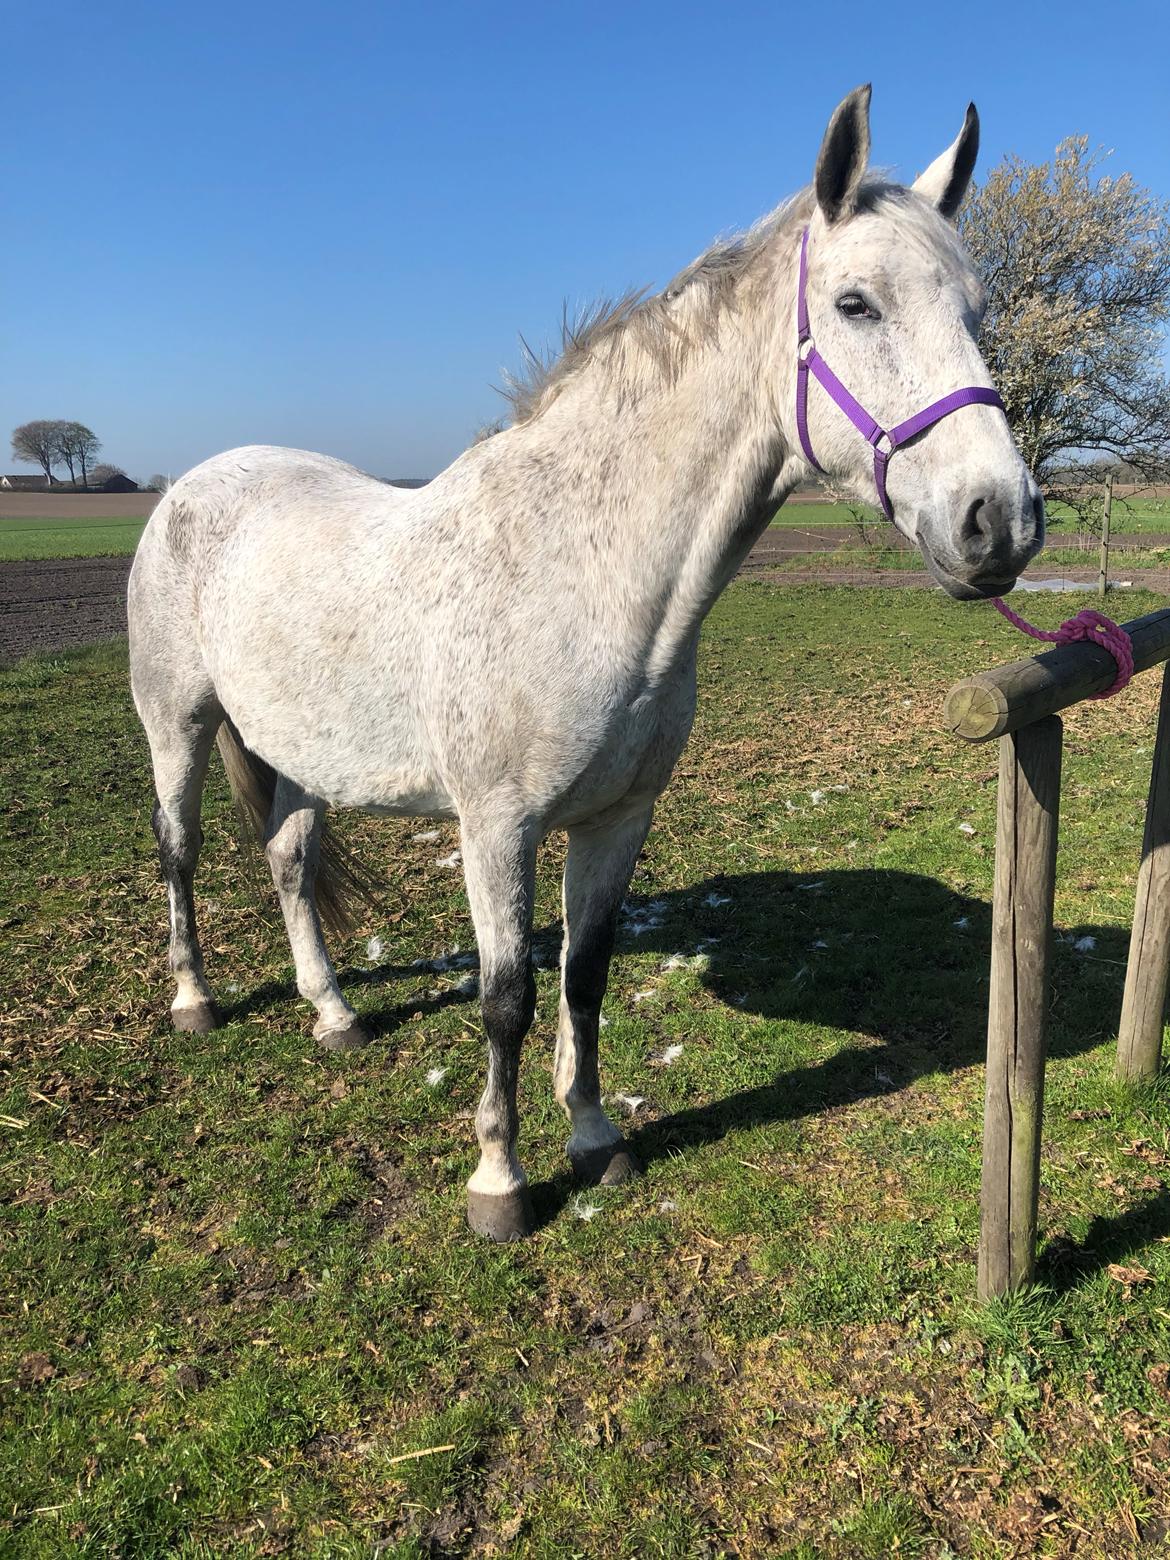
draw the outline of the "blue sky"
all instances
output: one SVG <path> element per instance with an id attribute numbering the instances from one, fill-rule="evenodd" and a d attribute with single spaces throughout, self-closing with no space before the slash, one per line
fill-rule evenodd
<path id="1" fill-rule="evenodd" d="M 0 431 L 34 416 L 79 418 L 100 433 L 108 456 L 136 476 L 179 471 L 232 444 L 267 441 L 321 449 L 385 475 L 432 475 L 502 406 L 491 387 L 518 358 L 517 336 L 547 342 L 567 302 L 665 280 L 718 233 L 743 226 L 809 179 L 824 124 L 836 101 L 861 80 L 873 81 L 874 159 L 912 177 L 955 135 L 970 97 L 981 109 L 984 169 L 1009 151 L 1040 160 L 1071 132 L 1115 150 L 1115 167 L 1170 198 L 1170 135 L 1165 114 L 1170 28 L 1165 4 L 965 5 L 597 3 L 282 3 L 46 3 L 7 10 L 3 123 L 5 216 L 0 251 Z"/>

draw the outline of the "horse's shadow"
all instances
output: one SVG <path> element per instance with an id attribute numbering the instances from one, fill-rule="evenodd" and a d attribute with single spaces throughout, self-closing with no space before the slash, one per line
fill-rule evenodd
<path id="1" fill-rule="evenodd" d="M 926 876 L 889 869 L 801 873 L 770 872 L 715 878 L 686 891 L 635 903 L 620 949 L 704 955 L 703 984 L 711 994 L 741 1012 L 852 1031 L 868 1038 L 819 1062 L 785 1070 L 752 1087 L 659 1118 L 626 1133 L 632 1147 L 645 1162 L 721 1140 L 742 1128 L 790 1120 L 903 1088 L 924 1074 L 956 1070 L 981 1062 L 985 1054 L 992 907 Z M 1129 933 L 1119 926 L 1058 927 L 1054 947 L 1048 1054 L 1058 1059 L 1093 1049 L 1117 1029 Z M 1170 1234 L 1170 1192 L 1163 1188 L 1119 1215 L 1095 1218 L 1083 1241 L 1060 1233 L 1040 1253 L 1039 1279 L 1061 1292 L 1153 1240 Z M 532 1189 L 539 1218 L 551 1219 L 579 1189 L 565 1172 Z"/>
<path id="2" fill-rule="evenodd" d="M 711 994 L 738 1012 L 855 1032 L 866 1038 L 812 1064 L 787 1069 L 755 1085 L 649 1121 L 626 1132 L 632 1147 L 645 1162 L 721 1140 L 731 1133 L 764 1124 L 788 1121 L 903 1088 L 924 1074 L 956 1070 L 981 1062 L 985 1053 L 992 907 L 921 874 L 875 869 L 796 874 L 775 871 L 714 878 L 691 889 L 634 903 L 618 950 L 705 957 L 701 981 Z M 1128 938 L 1123 928 L 1081 925 L 1057 931 L 1049 1046 L 1053 1057 L 1069 1057 L 1093 1048 L 1116 1028 Z M 1065 1242 L 1052 1271 L 1081 1274 L 1151 1225 L 1170 1230 L 1170 1200 L 1163 1196 L 1117 1220 L 1101 1220 L 1080 1251 Z M 566 1172 L 533 1189 L 539 1214 L 551 1219 L 578 1189 Z"/>
<path id="3" fill-rule="evenodd" d="M 897 870 L 861 869 L 803 873 L 772 871 L 713 877 L 684 890 L 632 898 L 623 915 L 615 961 L 635 952 L 686 958 L 711 996 L 737 1013 L 855 1032 L 865 1039 L 813 1064 L 786 1069 L 748 1088 L 626 1128 L 630 1145 L 645 1163 L 720 1140 L 737 1130 L 791 1120 L 903 1088 L 924 1074 L 957 1070 L 982 1061 L 985 1047 L 991 912 L 988 902 L 961 894 L 931 877 Z M 1123 928 L 1081 925 L 1057 931 L 1049 1046 L 1052 1056 L 1071 1056 L 1093 1048 L 1116 1029 L 1128 939 Z M 1116 1219 L 1098 1220 L 1084 1243 L 1053 1242 L 1041 1268 L 1058 1288 L 1156 1234 L 1170 1232 L 1170 1197 L 1163 1193 Z M 419 1000 L 366 1009 L 362 1016 L 383 1041 L 404 1021 L 454 1003 L 474 1001 L 471 992 L 443 988 Z M 580 1189 L 567 1171 L 531 1187 L 539 1223 L 550 1221 Z M 419 975 L 418 966 L 383 965 L 343 970 L 342 983 L 351 986 Z M 562 929 L 556 921 L 540 928 L 533 938 L 538 964 L 554 965 Z M 253 992 L 231 1016 L 287 993 L 283 986 Z"/>

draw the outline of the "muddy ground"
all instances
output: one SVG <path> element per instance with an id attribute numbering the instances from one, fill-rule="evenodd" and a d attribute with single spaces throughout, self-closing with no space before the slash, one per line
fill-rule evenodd
<path id="1" fill-rule="evenodd" d="M 56 490 L 37 492 L 17 492 L 0 490 L 0 519 L 73 519 L 81 521 L 109 518 L 148 517 L 159 502 L 161 495 L 155 492 L 123 493 L 62 493 Z"/>
<path id="2" fill-rule="evenodd" d="M 34 652 L 83 645 L 126 632 L 125 595 L 131 560 L 127 557 L 16 561 L 0 564 L 0 660 L 10 660 Z M 927 587 L 933 584 L 925 571 L 864 569 L 851 567 L 793 568 L 784 566 L 793 556 L 836 549 L 844 538 L 840 527 L 797 529 L 774 528 L 765 533 L 745 562 L 742 573 L 752 576 L 767 575 L 785 583 L 807 583 Z M 1170 570 L 1126 571 L 1134 586 L 1170 593 Z M 1096 579 L 1096 567 L 1040 570 L 1089 583 Z M 1150 546 L 1162 540 L 1148 536 L 1141 541 Z"/>
<path id="3" fill-rule="evenodd" d="M 129 556 L 48 560 L 11 561 L 0 564 L 0 658 L 13 659 L 26 654 L 86 644 L 126 632 L 125 597 L 131 562 Z M 746 566 L 753 571 L 772 567 L 795 554 L 831 549 L 842 542 L 841 528 L 829 526 L 796 531 L 771 530 L 761 539 Z M 43 499 L 43 495 L 8 495 L 8 504 L 19 498 Z M 157 495 L 137 495 L 153 500 Z"/>
<path id="4" fill-rule="evenodd" d="M 78 646 L 126 633 L 126 586 L 132 560 L 128 556 L 4 562 L 0 567 L 0 658 L 9 660 L 34 652 Z"/>

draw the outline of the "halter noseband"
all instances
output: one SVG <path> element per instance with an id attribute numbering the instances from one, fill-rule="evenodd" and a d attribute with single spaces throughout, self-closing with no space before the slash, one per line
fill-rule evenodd
<path id="1" fill-rule="evenodd" d="M 824 472 L 812 449 L 807 423 L 808 376 L 810 369 L 832 400 L 874 449 L 874 479 L 881 507 L 888 520 L 894 518 L 886 489 L 886 471 L 890 457 L 896 449 L 954 412 L 968 405 L 985 404 L 1004 410 L 1002 399 L 993 388 L 973 386 L 954 391 L 890 430 L 883 429 L 842 384 L 816 349 L 811 333 L 806 297 L 808 230 L 806 226 L 801 237 L 797 299 L 798 346 L 796 419 L 799 436 L 805 456 L 817 471 Z"/>

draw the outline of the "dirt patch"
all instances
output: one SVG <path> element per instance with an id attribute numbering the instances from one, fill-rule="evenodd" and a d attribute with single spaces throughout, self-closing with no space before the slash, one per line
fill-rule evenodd
<path id="1" fill-rule="evenodd" d="M 842 548 L 857 548 L 863 546 L 863 538 L 853 526 L 843 525 L 778 526 L 768 528 L 757 541 L 747 561 L 758 566 L 781 561 L 788 557 L 816 552 L 832 552 Z M 891 527 L 875 526 L 867 527 L 867 536 L 872 544 L 901 551 L 912 551 L 912 545 L 898 532 Z"/>
<path id="2" fill-rule="evenodd" d="M 889 588 L 911 587 L 939 589 L 936 583 L 925 570 L 864 568 L 847 565 L 810 568 L 786 568 L 783 554 L 757 545 L 745 561 L 740 574 L 749 577 L 766 577 L 774 583 L 788 585 L 811 584 L 862 586 Z M 1133 588 L 1165 594 L 1170 592 L 1170 569 L 1125 569 L 1124 578 Z M 1086 585 L 1095 585 L 1098 575 L 1096 568 L 1045 566 L 1042 557 L 1032 576 L 1038 579 L 1058 577 Z M 1116 615 L 1119 621 L 1124 620 L 1125 612 L 1119 609 Z M 817 549 L 807 548 L 800 549 L 806 553 Z M 1111 595 L 1111 600 L 1116 604 L 1119 598 Z"/>
<path id="3" fill-rule="evenodd" d="M 0 659 L 11 660 L 30 653 L 83 645 L 126 633 L 126 587 L 132 560 L 124 556 L 107 558 L 17 561 L 0 564 Z M 827 526 L 798 529 L 769 528 L 745 560 L 741 573 L 755 578 L 765 574 L 777 583 L 935 588 L 926 570 L 896 569 L 879 570 L 848 565 L 795 569 L 786 566 L 792 557 L 813 552 L 836 550 L 851 534 L 846 528 Z M 1170 569 L 1138 569 L 1125 571 L 1135 587 L 1170 593 Z M 1054 574 L 1089 584 L 1096 581 L 1096 568 L 1044 568 L 1042 559 L 1039 577 Z M 8 503 L 17 498 L 41 501 L 49 495 L 9 495 Z M 97 497 L 123 498 L 127 495 L 99 495 L 83 501 L 94 502 Z M 1146 537 L 1143 544 L 1157 544 L 1161 538 Z M 909 546 L 900 538 L 894 538 L 894 545 Z M 140 499 L 156 499 L 158 495 L 136 495 Z"/>
<path id="4" fill-rule="evenodd" d="M 10 561 L 0 566 L 0 658 L 13 659 L 30 653 L 83 645 L 126 633 L 126 588 L 132 560 L 126 556 L 84 559 Z"/>
<path id="5" fill-rule="evenodd" d="M 55 490 L 40 492 L 11 492 L 0 490 L 0 519 L 64 519 L 78 522 L 111 518 L 144 518 L 150 515 L 160 500 L 159 493 L 63 493 Z"/>

